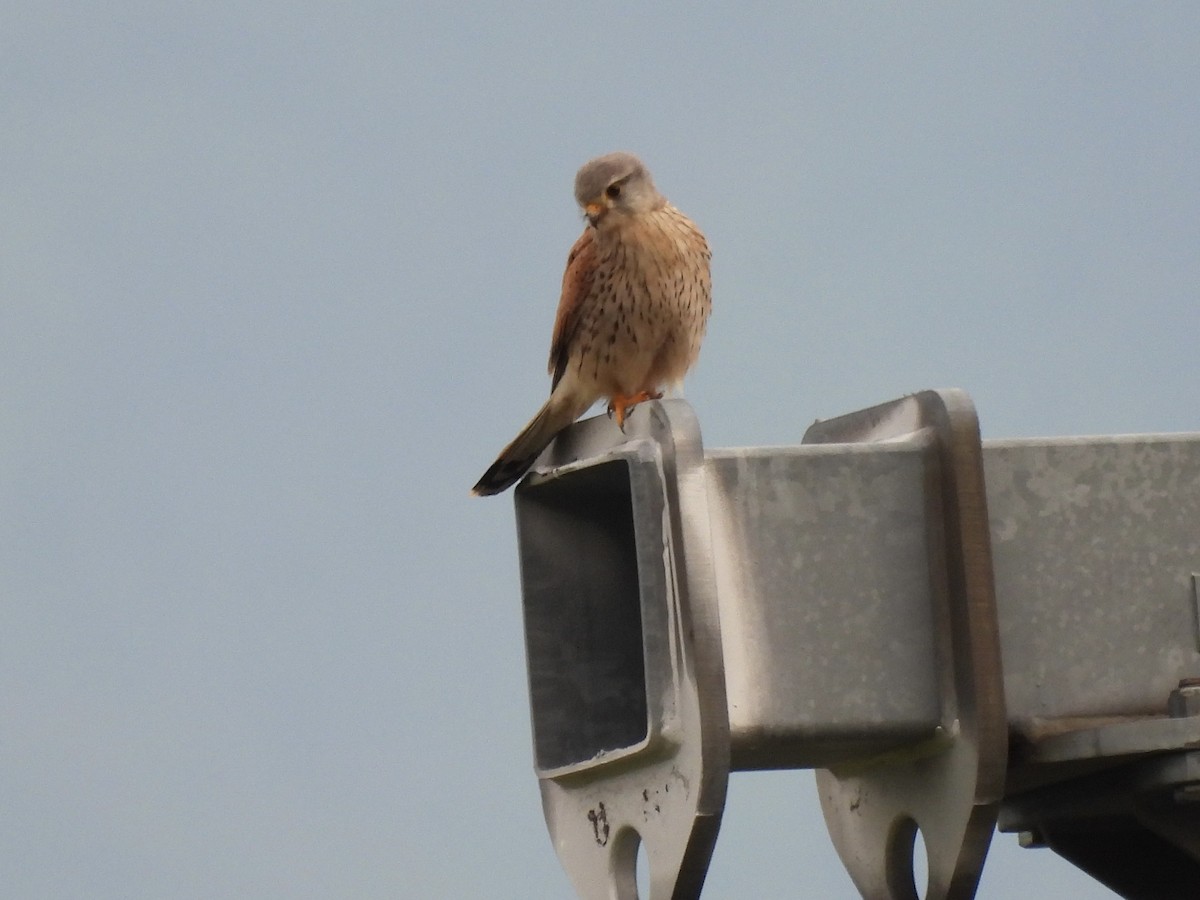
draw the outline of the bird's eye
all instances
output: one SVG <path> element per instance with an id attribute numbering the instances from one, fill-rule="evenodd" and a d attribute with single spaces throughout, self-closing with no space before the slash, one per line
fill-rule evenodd
<path id="1" fill-rule="evenodd" d="M 618 184 L 612 184 L 606 188 L 605 194 L 611 199 L 617 199 L 621 193 L 621 186 Z"/>

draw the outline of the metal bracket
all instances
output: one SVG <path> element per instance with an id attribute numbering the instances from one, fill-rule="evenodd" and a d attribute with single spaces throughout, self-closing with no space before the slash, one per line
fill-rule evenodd
<path id="1" fill-rule="evenodd" d="M 1100 770 L 1006 799 L 999 822 L 1003 831 L 1020 831 L 1024 847 L 1049 847 L 1121 896 L 1129 898 L 1191 898 L 1197 893 L 1197 872 L 1200 867 L 1200 751 L 1178 751 L 1095 760 L 1103 766 Z M 1200 727 L 1176 721 L 1182 746 L 1196 746 Z"/>
<path id="2" fill-rule="evenodd" d="M 564 432 L 543 457 L 542 468 L 517 487 L 516 502 L 536 764 L 546 820 L 558 855 L 580 898 L 637 900 L 636 868 L 640 846 L 649 864 L 650 900 L 699 896 L 723 811 L 729 767 L 728 720 L 699 426 L 689 407 L 680 401 L 640 405 L 627 421 L 625 433 L 603 417 L 585 421 Z"/>
<path id="3" fill-rule="evenodd" d="M 912 853 L 918 829 L 923 837 L 928 861 L 927 900 L 973 897 L 995 823 L 1005 779 L 1007 731 L 979 427 L 971 399 L 960 390 L 928 391 L 835 419 L 815 423 L 805 434 L 804 443 L 882 442 L 911 438 L 924 431 L 932 435 L 937 449 L 938 477 L 927 489 L 942 531 L 930 539 L 935 631 L 943 678 L 941 682 L 942 724 L 940 739 L 864 764 L 816 773 L 822 808 L 836 848 L 859 891 L 870 900 L 916 900 Z"/>

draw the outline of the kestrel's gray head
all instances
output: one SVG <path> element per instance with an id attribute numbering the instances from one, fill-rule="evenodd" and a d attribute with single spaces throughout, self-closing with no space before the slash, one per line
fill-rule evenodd
<path id="1" fill-rule="evenodd" d="M 611 213 L 615 213 L 617 219 L 659 209 L 667 202 L 655 188 L 650 173 L 637 157 L 627 152 L 616 152 L 599 157 L 588 162 L 578 171 L 575 182 L 575 197 L 593 226 L 598 226 Z"/>

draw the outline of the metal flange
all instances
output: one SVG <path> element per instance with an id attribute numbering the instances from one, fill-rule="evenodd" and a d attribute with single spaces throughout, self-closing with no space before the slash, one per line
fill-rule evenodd
<path id="1" fill-rule="evenodd" d="M 935 646 L 940 657 L 941 726 L 931 739 L 881 757 L 817 772 L 822 807 L 833 842 L 856 886 L 867 900 L 916 900 L 912 855 L 918 831 L 923 838 L 928 862 L 927 900 L 973 898 L 995 824 L 1005 780 L 1007 730 L 987 512 L 978 421 L 969 396 L 958 390 L 928 391 L 842 417 L 813 424 L 805 434 L 804 443 L 842 443 L 895 441 L 929 433 L 937 449 L 935 474 L 926 487 L 932 527 L 929 542 Z"/>
<path id="2" fill-rule="evenodd" d="M 649 867 L 649 900 L 683 900 L 699 896 L 720 823 L 729 771 L 728 719 L 700 435 L 696 417 L 682 400 L 641 404 L 627 420 L 625 433 L 603 417 L 581 422 L 561 434 L 516 494 L 535 757 L 545 817 L 557 854 L 581 899 L 637 900 L 636 861 L 642 851 Z"/>

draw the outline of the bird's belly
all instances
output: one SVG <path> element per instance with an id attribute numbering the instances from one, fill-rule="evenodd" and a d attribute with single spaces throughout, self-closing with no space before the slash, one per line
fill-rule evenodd
<path id="1" fill-rule="evenodd" d="M 688 336 L 667 332 L 660 335 L 644 335 L 637 341 L 618 338 L 612 342 L 596 345 L 585 352 L 579 375 L 595 386 L 595 391 L 604 396 L 632 396 L 642 392 L 655 393 L 665 386 L 675 385 L 681 381 L 695 359 L 697 347 Z"/>

